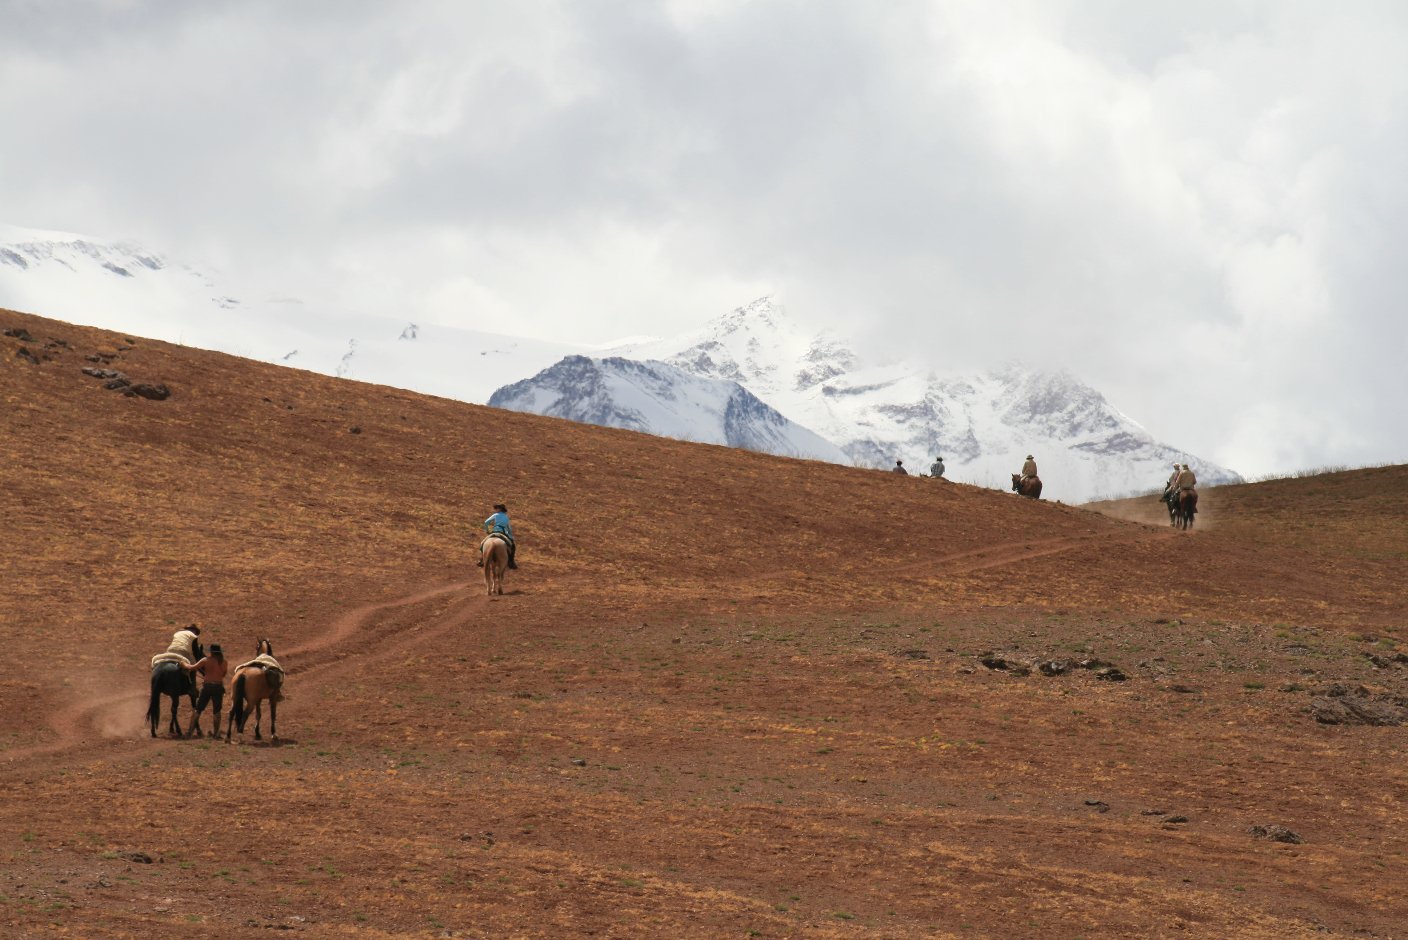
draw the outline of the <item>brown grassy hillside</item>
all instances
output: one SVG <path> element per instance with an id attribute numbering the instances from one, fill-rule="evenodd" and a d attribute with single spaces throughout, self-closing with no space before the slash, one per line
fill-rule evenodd
<path id="1" fill-rule="evenodd" d="M 957 485 L 697 445 L 482 408 L 0 311 L 0 356 L 4 600 L 0 626 L 12 666 L 0 674 L 1 924 L 22 935 L 163 936 L 250 926 L 366 936 L 1303 936 L 1325 928 L 1391 937 L 1404 917 L 1406 764 L 1404 728 L 1323 725 L 1311 716 L 1335 680 L 1389 715 L 1405 689 L 1406 468 L 1207 491 L 1200 528 L 1187 535 L 1129 520 L 1134 503 L 1088 511 Z M 290 672 L 277 747 L 150 739 L 141 724 L 148 658 L 190 620 L 240 658 L 267 634 Z M 485 599 L 469 551 L 477 524 L 500 499 L 512 508 L 523 549 L 506 598 Z M 107 368 L 173 390 L 164 402 L 109 391 L 81 368 Z M 1099 680 L 1093 667 L 1021 674 L 1035 662 L 1093 660 L 1128 677 Z M 1283 823 L 1306 838 L 1299 846 L 1253 838 L 1247 828 Z"/>

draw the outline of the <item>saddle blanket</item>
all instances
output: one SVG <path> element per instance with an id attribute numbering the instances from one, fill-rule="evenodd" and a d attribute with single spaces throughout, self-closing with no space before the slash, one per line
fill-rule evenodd
<path id="1" fill-rule="evenodd" d="M 154 670 L 158 665 L 165 663 L 175 663 L 185 665 L 194 665 L 187 656 L 177 652 L 168 651 L 152 657 L 151 665 Z"/>
<path id="2" fill-rule="evenodd" d="M 248 667 L 258 667 L 264 669 L 270 692 L 270 700 L 275 701 L 282 701 L 283 697 L 281 687 L 285 673 L 283 668 L 273 656 L 266 654 L 261 654 L 254 659 L 241 664 L 234 669 L 235 674 Z"/>

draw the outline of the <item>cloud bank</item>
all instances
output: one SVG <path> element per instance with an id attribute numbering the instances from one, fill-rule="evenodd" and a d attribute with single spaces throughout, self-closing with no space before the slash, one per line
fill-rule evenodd
<path id="1" fill-rule="evenodd" d="M 1393 254 L 1408 233 L 1408 8 L 1396 3 L 835 2 L 345 3 L 12 2 L 0 3 L 0 102 L 0 218 L 18 224 L 133 237 L 225 267 L 232 282 L 357 310 L 413 312 L 421 320 L 582 341 L 682 330 L 765 292 L 779 292 L 796 314 L 863 332 L 881 357 L 922 346 L 962 368 L 1016 358 L 1072 368 L 1164 439 L 1247 473 L 1408 458 L 1407 279 Z"/>

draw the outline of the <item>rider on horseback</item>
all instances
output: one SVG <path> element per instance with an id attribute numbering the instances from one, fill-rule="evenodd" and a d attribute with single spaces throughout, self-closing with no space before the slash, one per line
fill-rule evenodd
<path id="1" fill-rule="evenodd" d="M 1185 463 L 1180 465 L 1180 469 L 1174 480 L 1174 487 L 1180 492 L 1194 490 L 1196 486 L 1196 478 L 1194 473 L 1188 465 Z"/>
<path id="2" fill-rule="evenodd" d="M 1024 484 L 1029 480 L 1038 477 L 1037 465 L 1032 454 L 1028 454 L 1022 468 L 1021 475 L 1021 483 Z"/>
<path id="3" fill-rule="evenodd" d="M 1173 463 L 1173 471 L 1166 482 L 1161 499 L 1164 502 L 1172 505 L 1176 482 L 1180 472 L 1180 463 Z"/>
<path id="4" fill-rule="evenodd" d="M 509 555 L 508 568 L 513 569 L 518 568 L 515 561 L 516 547 L 516 541 L 513 535 L 511 522 L 505 504 L 495 504 L 494 508 L 495 512 L 483 522 L 483 528 L 487 536 L 498 536 L 506 542 Z M 482 558 L 476 563 L 477 567 L 483 567 L 483 562 Z"/>
<path id="5" fill-rule="evenodd" d="M 930 469 L 930 476 L 933 478 L 942 478 L 945 471 L 945 466 L 941 455 L 936 457 Z"/>

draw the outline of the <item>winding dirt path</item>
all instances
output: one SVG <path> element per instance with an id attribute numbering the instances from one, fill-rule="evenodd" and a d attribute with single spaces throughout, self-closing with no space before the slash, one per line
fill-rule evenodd
<path id="1" fill-rule="evenodd" d="M 3 770 L 9 771 L 36 757 L 45 757 L 114 735 L 108 732 L 128 728 L 133 714 L 138 714 L 150 691 L 134 684 L 125 690 L 97 698 L 87 697 L 57 710 L 47 722 L 55 737 L 48 742 L 5 751 Z M 328 629 L 280 654 L 290 663 L 335 649 L 356 636 L 380 613 L 397 608 L 409 607 L 478 586 L 478 581 L 457 581 L 426 587 L 394 599 L 366 604 L 351 609 L 333 619 Z M 410 647 L 438 636 L 460 624 L 487 605 L 489 597 L 475 592 L 463 609 L 427 628 L 400 627 L 374 648 L 355 652 L 379 655 Z M 328 665 L 310 665 L 298 671 L 299 685 L 315 687 L 336 672 L 353 651 L 348 649 Z M 165 738 L 153 739 L 144 735 L 139 742 L 149 748 Z"/>

